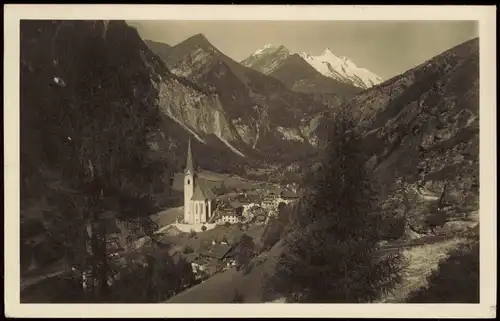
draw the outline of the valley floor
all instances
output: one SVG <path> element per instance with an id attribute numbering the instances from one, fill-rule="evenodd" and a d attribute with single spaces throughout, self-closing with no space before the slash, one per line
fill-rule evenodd
<path id="1" fill-rule="evenodd" d="M 433 272 L 437 270 L 440 265 L 447 260 L 454 251 L 459 250 L 462 245 L 468 244 L 467 233 L 457 233 L 453 235 L 432 235 L 406 241 L 399 241 L 388 243 L 380 250 L 380 254 L 389 251 L 401 250 L 406 260 L 407 266 L 403 273 L 403 281 L 395 290 L 373 303 L 404 303 L 413 295 L 418 292 L 425 292 L 430 285 L 429 280 Z M 276 298 L 270 301 L 263 300 L 261 288 L 266 277 L 273 273 L 277 260 L 284 248 L 281 241 L 270 250 L 261 254 L 256 260 L 263 263 L 254 266 L 252 270 L 246 275 L 241 271 L 237 271 L 234 268 L 217 274 L 202 283 L 191 288 L 170 299 L 165 303 L 230 303 L 236 291 L 242 295 L 245 303 L 284 303 L 284 298 Z"/>

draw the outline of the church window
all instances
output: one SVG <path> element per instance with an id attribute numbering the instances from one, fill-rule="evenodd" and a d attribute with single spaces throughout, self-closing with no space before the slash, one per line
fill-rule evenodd
<path id="1" fill-rule="evenodd" d="M 190 182 L 190 179 L 188 178 L 187 183 L 189 186 Z"/>

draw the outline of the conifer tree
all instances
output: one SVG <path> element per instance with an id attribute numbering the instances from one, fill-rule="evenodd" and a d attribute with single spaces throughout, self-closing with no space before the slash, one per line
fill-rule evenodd
<path id="1" fill-rule="evenodd" d="M 279 260 L 275 274 L 269 280 L 270 286 L 290 302 L 346 303 L 369 302 L 398 282 L 401 259 L 398 253 L 380 257 L 376 252 L 381 236 L 382 215 L 376 207 L 376 196 L 371 187 L 369 176 L 365 167 L 365 158 L 361 149 L 361 141 L 347 110 L 343 107 L 335 115 L 331 134 L 324 161 L 312 175 L 314 184 L 310 186 L 300 213 L 294 220 L 291 232 L 285 240 L 285 249 Z"/>

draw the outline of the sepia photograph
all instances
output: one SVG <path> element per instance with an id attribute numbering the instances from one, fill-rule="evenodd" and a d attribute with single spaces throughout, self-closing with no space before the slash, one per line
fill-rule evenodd
<path id="1" fill-rule="evenodd" d="M 233 312 L 250 304 L 259 304 L 238 315 L 254 316 L 255 309 L 287 309 L 311 303 L 327 305 L 368 304 L 379 307 L 380 317 L 391 317 L 387 305 L 465 304 L 481 306 L 482 315 L 496 316 L 496 236 L 496 184 L 488 177 L 496 177 L 495 138 L 495 65 L 482 68 L 483 59 L 496 64 L 494 36 L 487 34 L 480 14 L 495 18 L 495 8 L 475 7 L 461 11 L 464 18 L 419 20 L 363 14 L 351 9 L 349 18 L 314 19 L 313 13 L 335 6 L 320 6 L 304 11 L 303 18 L 268 19 L 255 12 L 245 20 L 242 6 L 217 6 L 242 13 L 241 17 L 210 18 L 210 14 L 174 15 L 182 6 L 150 6 L 151 18 L 107 5 L 111 19 L 101 19 L 96 6 L 85 5 L 89 14 L 80 17 L 44 6 L 34 14 L 16 14 L 11 54 L 5 54 L 5 63 L 16 73 L 8 96 L 18 96 L 5 105 L 6 121 L 5 141 L 13 140 L 13 158 L 7 158 L 5 188 L 12 211 L 5 211 L 5 247 L 16 245 L 5 253 L 6 271 L 17 275 L 4 286 L 17 313 L 38 304 L 79 305 L 82 314 L 86 305 L 127 304 L 156 304 L 154 310 L 171 317 L 171 307 L 181 304 L 182 311 L 192 309 L 189 304 L 228 304 Z M 480 148 L 480 133 L 489 140 L 490 154 Z M 296 6 L 288 11 L 301 15 L 301 6 Z M 411 8 L 399 9 L 411 15 Z"/>

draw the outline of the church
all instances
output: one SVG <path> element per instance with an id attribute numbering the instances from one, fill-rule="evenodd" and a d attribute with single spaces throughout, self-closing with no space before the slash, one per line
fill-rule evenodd
<path id="1" fill-rule="evenodd" d="M 206 181 L 199 177 L 195 166 L 194 165 L 191 150 L 191 141 L 189 138 L 186 166 L 184 173 L 184 224 L 201 224 L 206 223 L 213 217 L 215 204 L 214 203 L 215 198 L 210 188 L 207 187 Z"/>

